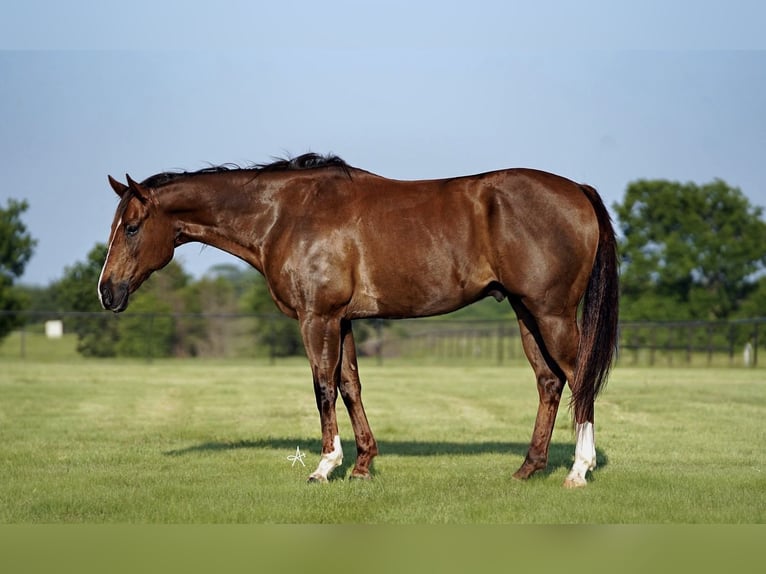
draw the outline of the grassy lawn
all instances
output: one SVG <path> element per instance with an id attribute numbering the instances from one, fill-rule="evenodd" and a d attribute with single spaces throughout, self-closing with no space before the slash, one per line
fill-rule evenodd
<path id="1" fill-rule="evenodd" d="M 584 523 L 611 524 L 764 523 L 766 516 L 766 372 L 761 369 L 616 369 L 596 407 L 598 466 L 587 488 L 569 492 L 561 486 L 573 456 L 574 444 L 568 412 L 563 407 L 553 438 L 549 468 L 523 483 L 510 479 L 526 452 L 536 410 L 537 396 L 530 367 L 471 367 L 365 363 L 361 365 L 367 411 L 380 448 L 372 482 L 347 481 L 355 456 L 353 435 L 341 400 L 337 403 L 346 460 L 328 485 L 306 484 L 305 479 L 317 463 L 320 449 L 319 423 L 306 361 L 283 361 L 274 366 L 255 362 L 157 361 L 153 363 L 81 360 L 45 362 L 0 358 L 0 523 L 23 523 L 363 523 L 386 524 Z M 305 467 L 287 460 L 298 448 L 307 454 Z"/>

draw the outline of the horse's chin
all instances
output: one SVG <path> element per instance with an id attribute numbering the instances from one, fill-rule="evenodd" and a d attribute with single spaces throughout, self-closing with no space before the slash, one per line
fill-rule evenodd
<path id="1" fill-rule="evenodd" d="M 118 302 L 109 309 L 116 314 L 121 313 L 127 309 L 129 301 L 128 294 L 121 300 L 123 301 Z"/>
<path id="2" fill-rule="evenodd" d="M 115 314 L 120 313 L 127 309 L 130 297 L 130 292 L 127 286 L 123 284 L 118 287 L 114 294 L 112 303 L 109 309 L 115 313 Z"/>

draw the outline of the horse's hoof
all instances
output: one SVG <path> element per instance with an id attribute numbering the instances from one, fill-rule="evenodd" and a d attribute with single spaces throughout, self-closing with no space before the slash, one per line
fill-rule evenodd
<path id="1" fill-rule="evenodd" d="M 328 481 L 327 477 L 311 475 L 307 480 L 308 483 L 327 483 Z"/>
<path id="2" fill-rule="evenodd" d="M 524 481 L 530 478 L 534 473 L 537 469 L 522 468 L 513 473 L 512 478 L 520 481 Z"/>
<path id="3" fill-rule="evenodd" d="M 523 464 L 512 476 L 514 479 L 523 481 L 528 479 L 535 473 L 539 470 L 545 468 L 545 465 L 531 465 Z"/>
<path id="4" fill-rule="evenodd" d="M 352 473 L 349 478 L 350 480 L 367 481 L 372 480 L 372 476 L 369 472 L 363 473 L 352 472 Z"/>
<path id="5" fill-rule="evenodd" d="M 587 486 L 587 481 L 583 478 L 579 476 L 574 477 L 567 477 L 563 484 L 564 487 L 570 489 L 581 488 Z"/>

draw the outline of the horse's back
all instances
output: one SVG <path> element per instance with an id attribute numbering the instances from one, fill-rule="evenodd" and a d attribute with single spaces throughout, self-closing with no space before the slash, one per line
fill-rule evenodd
<path id="1" fill-rule="evenodd" d="M 448 312 L 473 302 L 499 287 L 507 293 L 521 296 L 536 296 L 540 293 L 584 289 L 592 264 L 598 239 L 598 224 L 588 199 L 576 183 L 554 174 L 528 169 L 510 169 L 471 176 L 442 180 L 394 181 L 364 173 L 358 182 L 359 196 L 349 203 L 355 207 L 341 218 L 355 222 L 345 244 L 353 256 L 349 262 L 355 273 L 350 279 L 357 292 L 351 303 L 362 315 L 378 313 L 389 316 L 425 315 Z M 579 299 L 579 292 L 569 298 Z"/>

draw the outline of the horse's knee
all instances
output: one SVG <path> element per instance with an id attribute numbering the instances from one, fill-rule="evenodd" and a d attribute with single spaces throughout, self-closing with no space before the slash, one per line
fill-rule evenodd
<path id="1" fill-rule="evenodd" d="M 314 387 L 316 403 L 320 413 L 335 409 L 334 408 L 337 397 L 338 390 L 335 384 L 328 382 L 315 381 Z"/>

